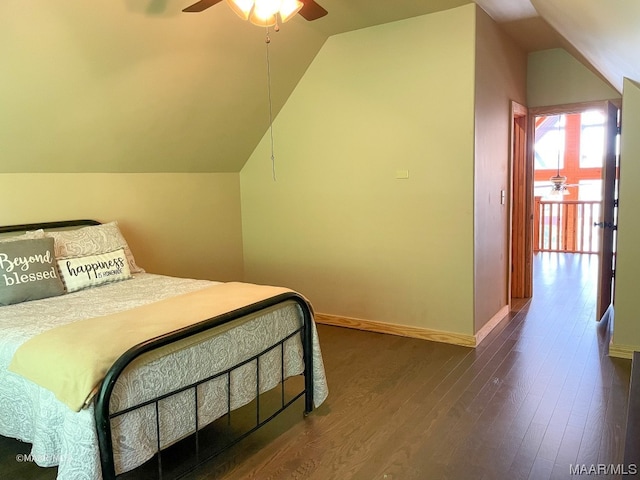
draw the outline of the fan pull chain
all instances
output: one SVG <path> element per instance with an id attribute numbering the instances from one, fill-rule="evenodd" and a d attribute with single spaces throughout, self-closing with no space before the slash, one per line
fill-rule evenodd
<path id="1" fill-rule="evenodd" d="M 269 34 L 269 29 L 267 26 L 266 31 L 266 37 L 265 41 L 266 47 L 267 80 L 268 97 L 269 115 L 269 127 L 271 151 L 272 177 L 274 182 L 277 180 L 276 171 L 274 149 L 273 122 L 272 106 L 271 85 L 270 59 L 269 52 L 269 46 L 271 40 Z M 275 31 L 278 31 L 277 27 Z"/>

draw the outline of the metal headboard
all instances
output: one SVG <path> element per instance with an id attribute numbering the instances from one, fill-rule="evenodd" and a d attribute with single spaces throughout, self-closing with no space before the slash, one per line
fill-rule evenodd
<path id="1" fill-rule="evenodd" d="M 62 221 L 46 222 L 25 224 L 2 226 L 0 226 L 0 234 L 5 233 L 44 229 L 59 229 L 73 227 L 96 225 L 101 224 L 98 221 L 89 219 L 81 219 L 79 220 L 72 220 Z"/>

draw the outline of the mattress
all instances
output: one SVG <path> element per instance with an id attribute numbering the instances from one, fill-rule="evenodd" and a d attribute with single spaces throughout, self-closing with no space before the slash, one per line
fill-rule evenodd
<path id="1" fill-rule="evenodd" d="M 0 435 L 16 438 L 32 444 L 31 458 L 40 466 L 58 466 L 58 479 L 101 479 L 97 440 L 92 405 L 76 413 L 57 400 L 51 392 L 7 370 L 10 361 L 18 347 L 30 338 L 51 328 L 85 318 L 102 316 L 211 286 L 217 282 L 169 277 L 145 273 L 140 273 L 134 279 L 46 299 L 27 302 L 0 308 Z M 299 327 L 299 307 L 293 302 L 260 314 L 221 334 L 147 363 L 140 361 L 124 373 L 113 391 L 111 412 L 147 399 L 150 391 L 171 390 L 201 378 L 200 366 L 205 365 L 209 371 L 225 370 Z M 120 440 L 114 450 L 116 471 L 120 473 L 136 467 L 152 457 L 156 451 L 155 406 L 120 416 L 113 426 L 113 438 Z M 160 403 L 161 446 L 166 446 L 191 433 L 195 415 L 193 391 L 187 391 Z M 198 393 L 199 425 L 205 425 L 226 413 L 227 381 L 222 378 L 200 385 Z M 255 365 L 248 364 L 232 375 L 231 405 L 233 409 L 250 402 L 255 396 Z M 326 380 L 316 332 L 313 326 L 314 404 L 319 406 L 327 396 Z M 278 384 L 280 377 L 280 354 L 274 351 L 260 361 L 260 390 L 265 391 Z M 300 343 L 296 337 L 287 341 L 284 352 L 286 376 L 300 374 L 304 367 Z M 181 415 L 168 414 L 170 403 L 172 413 L 176 404 Z"/>

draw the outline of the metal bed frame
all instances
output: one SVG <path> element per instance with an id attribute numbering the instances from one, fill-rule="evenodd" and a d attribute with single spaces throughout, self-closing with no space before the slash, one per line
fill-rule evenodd
<path id="1" fill-rule="evenodd" d="M 151 405 L 155 405 L 157 446 L 156 453 L 159 479 L 163 477 L 160 428 L 159 401 L 188 390 L 194 390 L 195 422 L 194 426 L 196 458 L 199 450 L 198 399 L 198 386 L 217 378 L 226 377 L 227 385 L 227 415 L 231 415 L 231 394 L 230 385 L 232 372 L 252 362 L 256 363 L 256 394 L 255 401 L 256 421 L 254 426 L 247 431 L 232 439 L 212 454 L 198 460 L 179 475 L 185 475 L 237 443 L 273 419 L 300 398 L 304 396 L 304 416 L 308 415 L 313 409 L 313 391 L 312 314 L 310 306 L 302 296 L 294 292 L 287 292 L 271 298 L 154 338 L 133 347 L 123 354 L 107 372 L 95 399 L 94 414 L 100 453 L 100 458 L 103 480 L 111 480 L 116 478 L 111 429 L 111 421 L 121 415 Z M 262 310 L 287 302 L 295 302 L 302 313 L 302 325 L 296 330 L 257 354 L 226 370 L 207 375 L 199 381 L 114 413 L 110 412 L 111 394 L 119 377 L 134 360 L 146 353 L 191 336 L 196 335 Z M 260 357 L 280 347 L 280 406 L 265 419 L 261 419 L 260 408 Z M 301 336 L 304 366 L 304 388 L 285 400 L 284 343 L 297 335 Z M 45 230 L 74 228 L 101 224 L 94 220 L 71 220 L 6 226 L 0 226 L 0 234 L 5 233 L 41 229 Z"/>

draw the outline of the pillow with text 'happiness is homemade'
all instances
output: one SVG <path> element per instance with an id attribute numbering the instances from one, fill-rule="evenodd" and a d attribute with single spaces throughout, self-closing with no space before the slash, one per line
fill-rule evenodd
<path id="1" fill-rule="evenodd" d="M 65 291 L 57 269 L 54 251 L 54 241 L 50 238 L 39 238 L 4 242 L 0 243 L 0 305 L 4 306 L 31 300 L 36 300 L 61 295 Z"/>
<path id="2" fill-rule="evenodd" d="M 58 268 L 67 292 L 71 292 L 108 283 L 124 280 L 132 278 L 127 257 L 123 248 L 114 251 L 95 255 L 62 259 L 57 260 Z"/>

